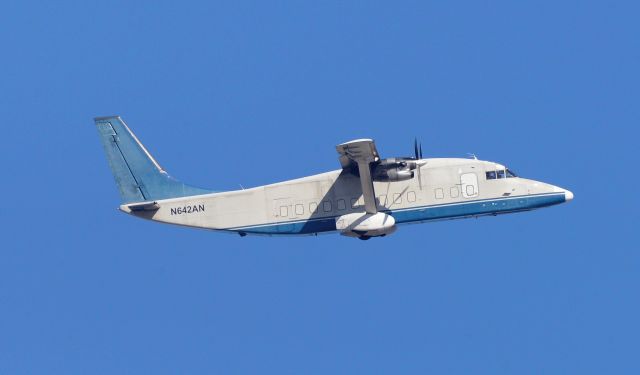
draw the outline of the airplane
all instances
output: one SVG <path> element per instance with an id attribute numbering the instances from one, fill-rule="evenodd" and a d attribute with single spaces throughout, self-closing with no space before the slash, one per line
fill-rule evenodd
<path id="1" fill-rule="evenodd" d="M 333 171 L 258 187 L 221 192 L 189 186 L 170 176 L 158 163 L 119 116 L 95 117 L 95 123 L 122 200 L 119 210 L 137 217 L 170 224 L 236 233 L 243 237 L 247 235 L 313 235 L 336 231 L 343 235 L 364 240 L 393 234 L 400 224 L 495 215 L 527 211 L 571 201 L 574 196 L 571 191 L 549 184 L 520 177 L 502 164 L 470 158 L 422 158 L 422 146 L 414 141 L 414 157 L 381 158 L 372 139 L 356 139 L 336 146 L 341 168 Z"/>

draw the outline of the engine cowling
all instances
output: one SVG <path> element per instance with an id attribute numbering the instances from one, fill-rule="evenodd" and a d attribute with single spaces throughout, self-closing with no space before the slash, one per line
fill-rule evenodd
<path id="1" fill-rule="evenodd" d="M 386 182 L 391 181 L 393 182 L 398 181 L 402 181 L 412 179 L 414 176 L 414 172 L 408 170 L 388 169 L 386 170 L 378 171 L 373 177 L 373 181 Z"/>
<path id="2" fill-rule="evenodd" d="M 417 168 L 417 164 L 415 161 L 397 158 L 390 158 L 382 160 L 373 166 L 372 174 L 372 178 L 374 181 L 385 182 L 402 181 L 411 179 L 415 176 L 413 170 Z"/>
<path id="3" fill-rule="evenodd" d="M 341 232 L 342 235 L 353 237 L 357 237 L 363 239 L 367 239 L 371 237 L 384 236 L 392 233 L 396 231 L 395 220 L 391 215 L 379 212 L 374 214 L 364 213 L 354 213 L 343 215 L 337 218 L 336 219 L 336 229 Z"/>

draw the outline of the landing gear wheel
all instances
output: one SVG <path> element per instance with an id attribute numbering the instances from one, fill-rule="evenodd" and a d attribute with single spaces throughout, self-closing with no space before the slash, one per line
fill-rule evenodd
<path id="1" fill-rule="evenodd" d="M 368 236 L 361 236 L 359 237 L 358 238 L 358 239 L 363 240 L 368 240 L 372 237 Z"/>

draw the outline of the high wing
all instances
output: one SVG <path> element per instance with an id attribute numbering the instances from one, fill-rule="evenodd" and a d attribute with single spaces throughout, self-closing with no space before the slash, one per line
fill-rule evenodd
<path id="1" fill-rule="evenodd" d="M 359 176 L 362 189 L 366 212 L 374 215 L 377 211 L 373 181 L 371 174 L 371 163 L 376 162 L 380 160 L 374 141 L 370 139 L 358 139 L 341 144 L 336 146 L 336 150 L 340 155 L 339 159 L 343 169 L 351 169 L 356 163 L 359 172 Z"/>

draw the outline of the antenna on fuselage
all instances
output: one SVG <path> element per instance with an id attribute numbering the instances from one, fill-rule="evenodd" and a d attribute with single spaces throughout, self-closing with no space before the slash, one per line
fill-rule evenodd
<path id="1" fill-rule="evenodd" d="M 478 160 L 477 156 L 473 153 L 467 153 L 467 154 L 469 157 L 475 159 L 473 160 Z"/>

